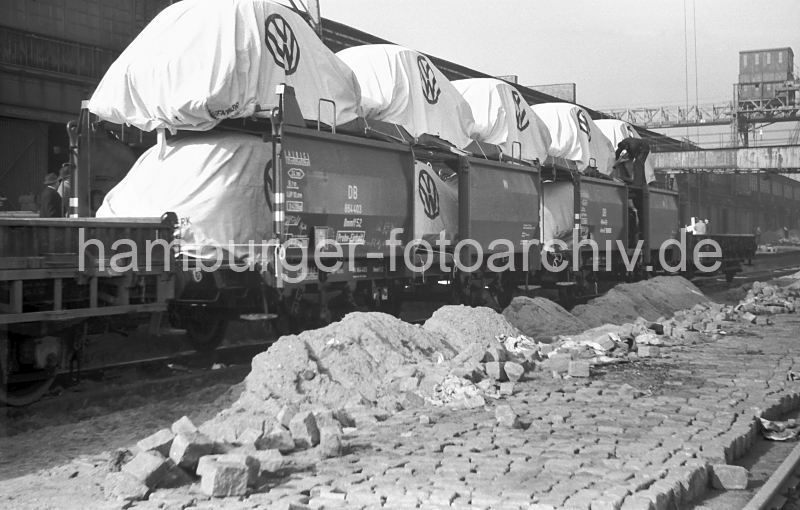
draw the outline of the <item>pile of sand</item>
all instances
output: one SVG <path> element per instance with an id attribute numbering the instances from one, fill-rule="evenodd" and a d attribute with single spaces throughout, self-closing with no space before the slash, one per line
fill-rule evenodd
<path id="1" fill-rule="evenodd" d="M 634 321 L 638 316 L 653 321 L 661 317 L 669 317 L 677 310 L 688 309 L 699 303 L 705 303 L 709 301 L 697 287 L 683 277 L 677 276 L 661 276 L 651 279 L 629 284 L 619 284 L 604 295 L 590 301 L 586 304 L 577 306 L 572 310 L 572 314 L 579 319 L 588 327 L 596 327 L 607 323 L 620 324 Z"/>
<path id="2" fill-rule="evenodd" d="M 558 335 L 567 335 L 577 333 L 586 329 L 588 325 L 556 303 L 548 299 L 540 297 L 532 298 L 521 296 L 514 298 L 507 308 L 503 311 L 503 315 L 508 322 L 516 327 L 524 334 L 539 340 Z"/>
<path id="3" fill-rule="evenodd" d="M 461 305 L 440 307 L 425 323 L 423 327 L 426 331 L 442 335 L 460 353 L 471 350 L 484 350 L 495 343 L 497 335 L 514 336 L 520 335 L 520 331 L 515 327 L 502 315 L 487 307 L 472 307 Z"/>

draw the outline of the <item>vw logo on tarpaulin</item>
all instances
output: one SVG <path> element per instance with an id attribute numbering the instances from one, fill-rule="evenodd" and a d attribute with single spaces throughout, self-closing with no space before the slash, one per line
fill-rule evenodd
<path id="1" fill-rule="evenodd" d="M 265 42 L 268 49 L 277 65 L 285 70 L 286 75 L 291 75 L 296 71 L 300 58 L 300 48 L 292 28 L 282 16 L 278 14 L 271 14 L 265 21 Z"/>
<path id="2" fill-rule="evenodd" d="M 439 216 L 439 195 L 434 181 L 430 174 L 424 170 L 420 170 L 418 180 L 418 191 L 424 211 L 427 217 L 431 219 L 434 219 Z"/>
<path id="3" fill-rule="evenodd" d="M 590 131 L 589 122 L 583 110 L 578 108 L 576 112 L 576 116 L 578 124 L 580 130 L 587 134 L 588 139 L 591 143 L 591 135 Z"/>
<path id="4" fill-rule="evenodd" d="M 430 63 L 424 56 L 420 55 L 417 60 L 418 66 L 420 72 L 422 89 L 423 94 L 426 100 L 430 104 L 436 104 L 441 94 L 441 90 L 438 85 L 433 67 Z"/>
<path id="5" fill-rule="evenodd" d="M 516 90 L 512 90 L 512 97 L 514 101 L 515 107 L 516 126 L 519 131 L 524 131 L 529 125 L 529 120 L 527 119 L 525 110 L 522 105 L 522 99 L 520 95 Z"/>

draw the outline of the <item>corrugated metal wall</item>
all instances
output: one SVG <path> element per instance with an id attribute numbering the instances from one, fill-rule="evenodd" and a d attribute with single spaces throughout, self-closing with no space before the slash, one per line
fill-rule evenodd
<path id="1" fill-rule="evenodd" d="M 0 117 L 0 170 L 0 193 L 9 199 L 9 209 L 18 209 L 21 205 L 20 196 L 28 194 L 38 195 L 43 186 L 43 181 L 48 169 L 48 124 L 44 122 L 29 121 Z"/>

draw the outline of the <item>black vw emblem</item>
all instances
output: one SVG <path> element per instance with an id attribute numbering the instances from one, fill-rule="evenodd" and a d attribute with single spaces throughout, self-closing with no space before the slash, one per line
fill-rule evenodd
<path id="1" fill-rule="evenodd" d="M 300 58 L 300 49 L 296 38 L 291 27 L 281 15 L 277 14 L 271 14 L 265 21 L 265 43 L 274 60 L 277 65 L 285 70 L 286 75 L 291 75 L 296 71 Z"/>
<path id="2" fill-rule="evenodd" d="M 436 104 L 441 94 L 441 90 L 438 85 L 433 67 L 424 56 L 420 55 L 417 60 L 421 78 L 421 82 L 423 94 L 426 100 L 430 104 Z"/>
<path id="3" fill-rule="evenodd" d="M 579 108 L 576 113 L 577 120 L 578 124 L 580 130 L 586 133 L 589 141 L 591 141 L 591 136 L 589 124 L 588 119 L 587 119 L 583 110 Z"/>
<path id="4" fill-rule="evenodd" d="M 437 189 L 432 177 L 425 170 L 421 170 L 418 179 L 418 191 L 425 214 L 431 219 L 435 219 L 439 214 L 439 197 Z"/>
<path id="5" fill-rule="evenodd" d="M 512 90 L 512 97 L 514 101 L 515 105 L 516 126 L 519 131 L 524 131 L 529 125 L 529 121 L 526 117 L 526 112 L 522 105 L 522 99 L 520 95 L 516 90 Z"/>

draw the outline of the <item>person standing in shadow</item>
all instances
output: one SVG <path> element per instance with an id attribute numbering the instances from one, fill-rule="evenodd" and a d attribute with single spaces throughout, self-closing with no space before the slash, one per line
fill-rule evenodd
<path id="1" fill-rule="evenodd" d="M 57 190 L 59 182 L 59 178 L 57 174 L 51 172 L 46 175 L 44 182 L 45 187 L 42 191 L 40 197 L 40 202 L 39 217 L 44 218 L 52 218 L 63 217 L 63 204 L 62 199 Z"/>

